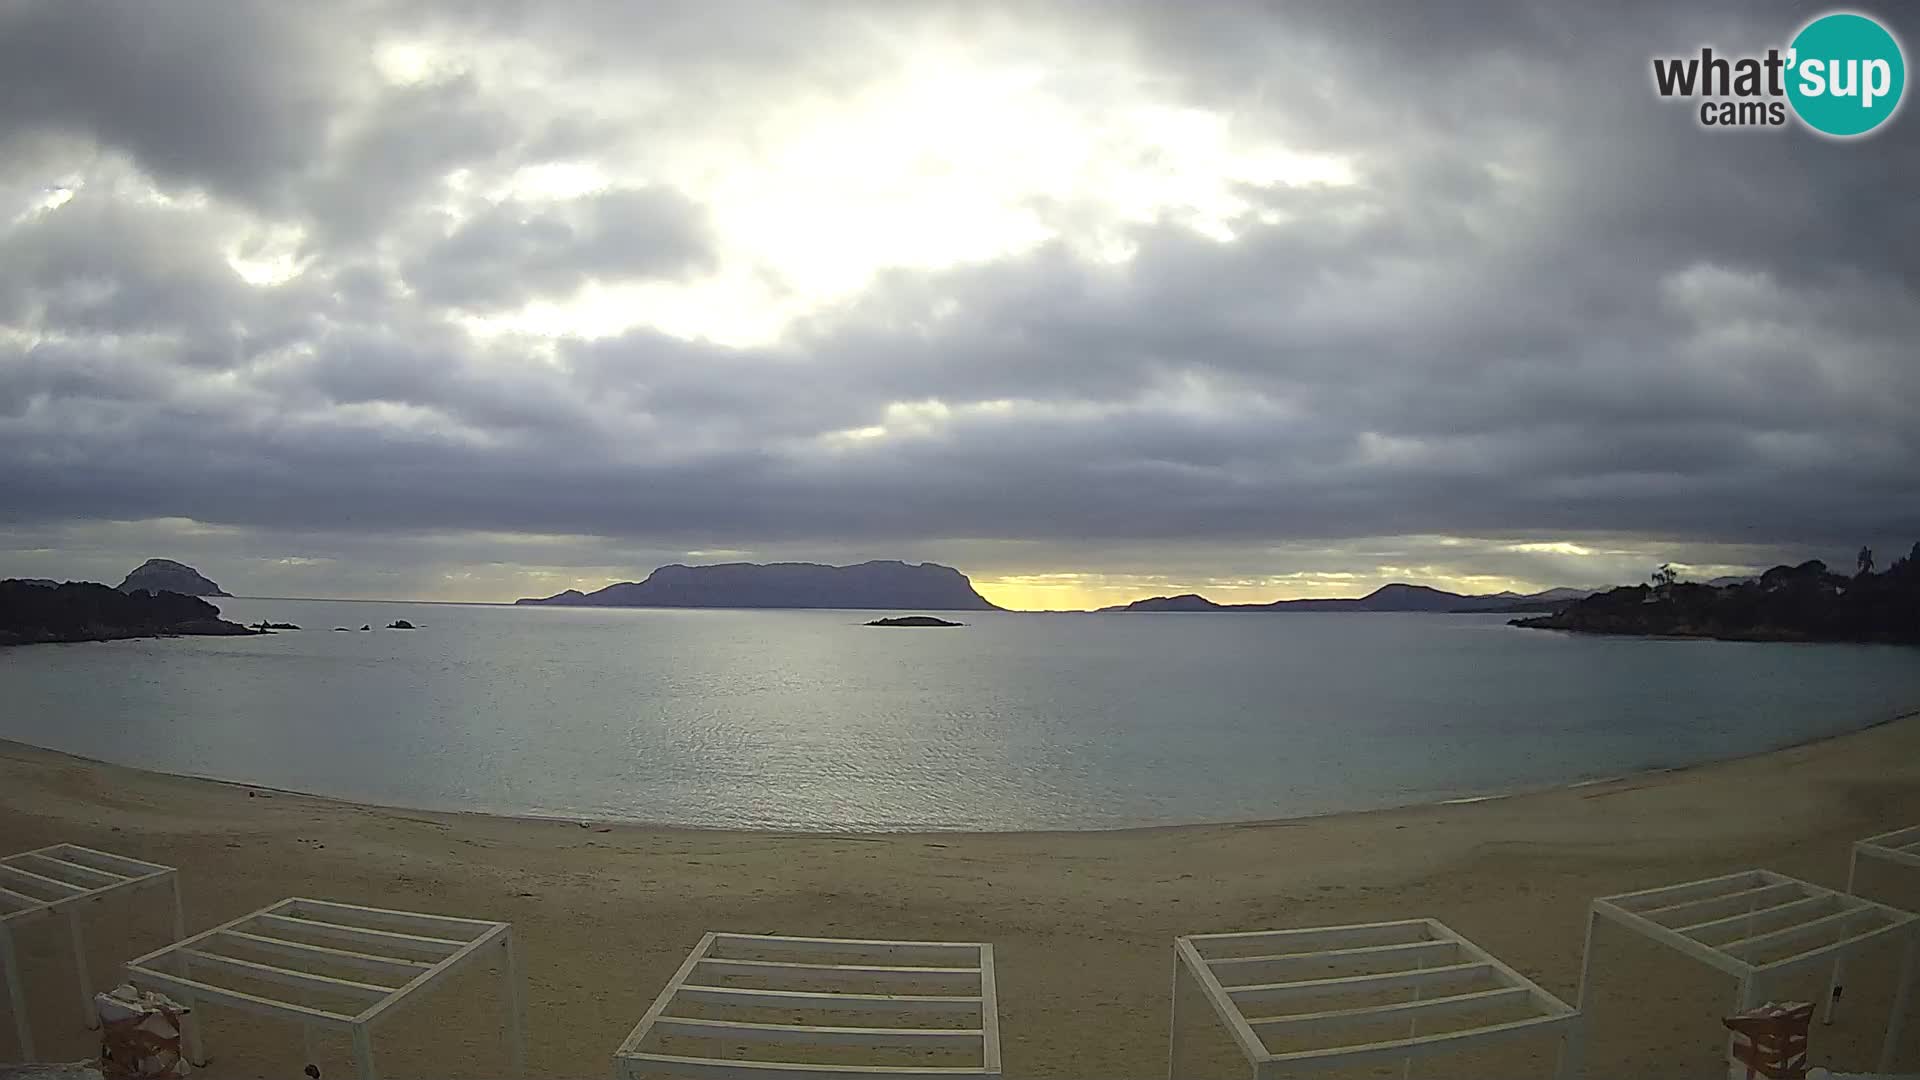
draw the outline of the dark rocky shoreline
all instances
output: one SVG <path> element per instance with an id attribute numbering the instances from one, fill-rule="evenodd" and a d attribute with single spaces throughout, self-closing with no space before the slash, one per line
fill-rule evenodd
<path id="1" fill-rule="evenodd" d="M 219 609 L 201 599 L 172 592 L 121 591 L 96 583 L 74 582 L 52 585 L 12 579 L 0 581 L 0 646 L 120 640 L 153 637 L 196 636 L 253 636 L 261 632 L 220 618 Z"/>
<path id="2" fill-rule="evenodd" d="M 1860 571 L 1850 577 L 1832 573 L 1819 561 L 1772 568 L 1757 580 L 1721 586 L 1664 581 L 1651 586 L 1621 587 L 1580 600 L 1548 615 L 1511 620 L 1513 626 L 1594 634 L 1749 641 L 1920 644 L 1920 543 L 1880 574 L 1871 571 L 1871 553 L 1863 551 Z"/>

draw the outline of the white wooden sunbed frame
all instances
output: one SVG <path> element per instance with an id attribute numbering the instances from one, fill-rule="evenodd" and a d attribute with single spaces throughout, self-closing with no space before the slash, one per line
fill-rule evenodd
<path id="1" fill-rule="evenodd" d="M 1399 1060 L 1409 1074 L 1413 1059 L 1519 1036 L 1552 1034 L 1560 1037 L 1560 1076 L 1570 1076 L 1577 1067 L 1579 1013 L 1436 919 L 1423 919 L 1285 930 L 1180 936 L 1175 941 L 1168 1066 L 1169 1080 L 1175 1080 L 1179 1062 L 1183 973 L 1201 990 L 1218 1020 L 1227 1028 L 1256 1080 L 1271 1080 L 1289 1073 Z M 1307 1033 L 1404 1020 L 1408 1026 L 1407 1037 L 1277 1053 L 1266 1042 L 1267 1033 Z M 1406 989 L 1408 998 L 1390 1003 L 1306 1012 L 1246 1014 L 1246 1007 L 1284 1001 Z M 1524 1006 L 1532 1015 L 1502 1023 L 1416 1033 L 1433 1020 L 1490 1008 Z M 1328 977 L 1326 970 L 1361 969 L 1386 963 L 1394 970 Z M 1225 947 L 1256 950 L 1253 955 L 1208 955 Z M 1463 992 L 1457 987 L 1464 982 L 1492 982 L 1491 988 Z"/>
<path id="2" fill-rule="evenodd" d="M 126 971 L 131 983 L 157 989 L 189 1006 L 214 1004 L 301 1024 L 310 1063 L 314 1036 L 320 1030 L 343 1030 L 350 1035 L 358 1078 L 376 1080 L 371 1043 L 373 1025 L 389 1018 L 400 1003 L 428 991 L 452 973 L 487 960 L 490 948 L 501 949 L 507 1015 L 505 1024 L 514 1075 L 525 1076 L 525 1010 L 518 959 L 510 924 L 359 906 L 305 898 L 289 898 L 127 962 Z M 346 1013 L 231 988 L 209 981 L 224 976 L 361 1001 L 358 1012 Z M 187 1058 L 196 1064 L 206 1061 L 198 1018 L 189 1018 L 184 1033 Z M 329 965 L 362 973 L 351 979 L 317 973 L 310 969 Z M 273 964 L 228 955 L 233 951 L 269 954 L 281 959 Z"/>
<path id="3" fill-rule="evenodd" d="M 1633 931 L 1734 977 L 1739 984 L 1734 1009 L 1740 1012 L 1763 1003 L 1766 980 L 1857 951 L 1882 948 L 1904 938 L 1904 956 L 1878 1069 L 1887 1072 L 1899 1041 L 1914 980 L 1916 947 L 1920 942 L 1920 916 L 1766 870 L 1750 870 L 1707 879 L 1594 899 L 1590 908 L 1580 987 L 1581 1008 L 1586 1010 L 1593 958 L 1594 929 L 1602 919 Z M 1825 938 L 1837 933 L 1843 936 L 1770 961 L 1757 962 L 1749 957 L 1805 940 Z"/>
<path id="4" fill-rule="evenodd" d="M 1001 1076 L 1000 1042 L 992 945 L 975 943 L 808 938 L 707 932 L 613 1056 L 613 1075 L 620 1080 L 661 1075 L 739 1080 L 926 1080 Z M 653 1034 L 805 1046 L 835 1046 L 869 1050 L 899 1047 L 972 1050 L 977 1064 L 941 1067 L 888 1064 L 823 1064 L 665 1054 L 641 1049 Z M 683 1003 L 862 1013 L 914 1013 L 956 1018 L 970 1027 L 849 1027 L 802 1023 L 772 1024 L 675 1016 L 674 1007 Z M 857 963 L 814 963 L 766 956 L 844 957 Z M 941 987 L 939 994 L 889 992 L 904 984 Z M 832 991 L 794 987 L 833 985 Z"/>
<path id="5" fill-rule="evenodd" d="M 76 968 L 83 1025 L 97 1027 L 81 917 L 84 903 L 151 888 L 167 887 L 171 892 L 173 934 L 176 939 L 185 933 L 176 868 L 76 845 L 58 844 L 0 858 L 0 959 L 22 1060 L 33 1060 L 35 1055 L 25 997 L 13 935 L 18 928 L 54 915 L 64 915 L 68 925 Z"/>
<path id="6" fill-rule="evenodd" d="M 1863 856 L 1910 868 L 1920 868 L 1920 826 L 1913 826 L 1875 835 L 1851 844 L 1846 893 L 1855 894 L 1859 862 Z M 1831 1024 L 1843 989 L 1845 957 L 1836 957 L 1823 1019 L 1824 1023 Z"/>

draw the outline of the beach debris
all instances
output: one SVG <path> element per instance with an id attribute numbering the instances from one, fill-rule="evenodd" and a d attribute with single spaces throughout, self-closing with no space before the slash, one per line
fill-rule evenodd
<path id="1" fill-rule="evenodd" d="M 1729 1075 L 1732 1080 L 1803 1080 L 1808 1074 L 1808 1033 L 1814 1006 L 1808 1002 L 1770 1002 L 1723 1019 L 1723 1024 L 1733 1033 L 1729 1047 Z"/>
<path id="2" fill-rule="evenodd" d="M 190 1008 L 152 991 L 140 991 L 125 982 L 112 991 L 94 995 L 95 1008 L 102 1027 L 102 1071 L 109 1080 L 167 1080 L 188 1075 L 191 1070 L 182 1050 L 182 1019 L 191 1012 Z"/>

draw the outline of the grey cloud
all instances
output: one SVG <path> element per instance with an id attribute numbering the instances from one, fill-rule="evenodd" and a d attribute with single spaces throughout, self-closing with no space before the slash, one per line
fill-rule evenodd
<path id="1" fill-rule="evenodd" d="M 525 301 L 528 297 L 566 295 L 590 279 L 611 280 L 671 276 L 712 263 L 702 208 L 676 191 L 644 189 L 610 191 L 532 211 L 508 202 L 492 206 L 426 249 L 407 269 L 407 282 L 427 301 L 451 306 L 484 308 Z"/>
<path id="2" fill-rule="evenodd" d="M 0 232 L 0 516 L 22 531 L 101 519 L 176 516 L 246 528 L 259 545 L 344 522 L 365 539 L 470 531 L 584 535 L 553 566 L 725 546 L 784 555 L 966 553 L 1122 570 L 1151 559 L 1251 573 L 1264 550 L 1291 567 L 1319 558 L 1563 575 L 1575 564 L 1495 541 L 1602 536 L 1635 559 L 1665 543 L 1733 556 L 1920 535 L 1920 372 L 1910 358 L 1920 327 L 1920 208 L 1892 178 L 1920 174 L 1913 115 L 1865 144 L 1832 144 L 1795 132 L 1715 136 L 1646 86 L 1647 57 L 1714 40 L 1759 46 L 1796 25 L 1798 8 L 1728 5 L 1695 11 L 1517 7 L 1471 19 L 1456 10 L 1211 6 L 1172 17 L 1156 6 L 1032 8 L 1035 30 L 1125 40 L 1174 102 L 1230 110 L 1236 129 L 1354 158 L 1357 186 L 1240 189 L 1273 223 L 1242 222 L 1228 244 L 1165 220 L 1134 225 L 1130 263 L 1090 263 L 1067 239 L 991 262 L 934 272 L 895 270 L 764 347 L 734 349 L 642 329 L 601 341 L 476 340 L 445 308 L 500 310 L 600 281 L 677 277 L 718 265 L 701 195 L 620 176 L 618 190 L 550 204 L 497 203 L 452 227 L 433 204 L 452 168 L 510 168 L 697 124 L 703 104 L 748 111 L 768 94 L 841 91 L 870 68 L 858 45 L 889 26 L 895 7 L 763 8 L 739 38 L 698 8 L 596 10 L 563 27 L 541 6 L 473 3 L 418 13 L 357 10 L 343 38 L 363 45 L 383 25 L 516 40 L 590 80 L 621 66 L 659 71 L 682 113 L 609 101 L 578 117 L 545 100 L 508 99 L 473 73 L 376 92 L 353 81 L 363 61 L 314 47 L 298 18 L 245 10 L 200 53 L 201 81 L 159 71 L 138 108 L 110 85 L 56 101 L 36 90 L 0 129 L 54 159 L 54 133 L 93 133 L 156 174 L 214 192 L 207 207 L 122 206 L 95 189 Z M 306 270 L 284 285 L 256 290 L 226 267 L 220 238 L 280 214 L 308 227 Z M 125 8 L 9 9 L 41 49 L 72 48 L 84 16 L 122 27 Z M 190 133 L 140 122 L 258 79 L 272 85 Z M 351 106 L 303 88 L 318 63 L 359 96 Z M 993 16 L 929 7 L 914 13 L 964 29 Z M 1494 537 L 1469 551 L 1386 536 Z M 1043 220 L 1069 223 L 1076 207 L 1038 204 Z M 429 560 L 485 557 L 465 542 Z"/>
<path id="3" fill-rule="evenodd" d="M 124 3 L 113 0 L 16 1 L 0 7 L 0 98 L 9 104 L 0 119 L 0 147 L 12 136 L 48 130 L 77 130 L 134 155 L 163 182 L 203 187 L 256 204 L 275 202 L 284 177 L 303 168 L 320 147 L 339 99 L 347 49 L 355 36 L 317 10 L 267 3 L 190 0 L 165 4 Z"/>
<path id="4" fill-rule="evenodd" d="M 532 135 L 532 124 L 516 118 L 504 104 L 487 99 L 470 73 L 441 80 L 381 90 L 373 106 L 359 113 L 353 123 L 335 134 L 330 154 L 312 169 L 287 181 L 314 224 L 313 248 L 350 247 L 379 240 L 383 230 L 419 210 L 418 203 L 448 174 L 457 169 L 497 161 Z"/>

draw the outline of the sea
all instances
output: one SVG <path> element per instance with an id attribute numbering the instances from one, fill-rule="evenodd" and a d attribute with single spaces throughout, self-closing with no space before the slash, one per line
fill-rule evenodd
<path id="1" fill-rule="evenodd" d="M 0 648 L 0 737 L 124 765 L 400 807 L 711 827 L 808 831 L 1081 830 L 1269 819 L 1497 795 L 1740 756 L 1861 728 L 1920 707 L 1920 651 L 1899 647 L 1590 637 L 1508 627 L 1505 616 L 1364 613 L 1208 614 L 960 613 L 961 628 L 873 629 L 865 621 L 896 612 L 600 609 L 225 598 L 215 601 L 230 620 L 292 622 L 304 629 L 257 637 L 148 640 Z"/>

